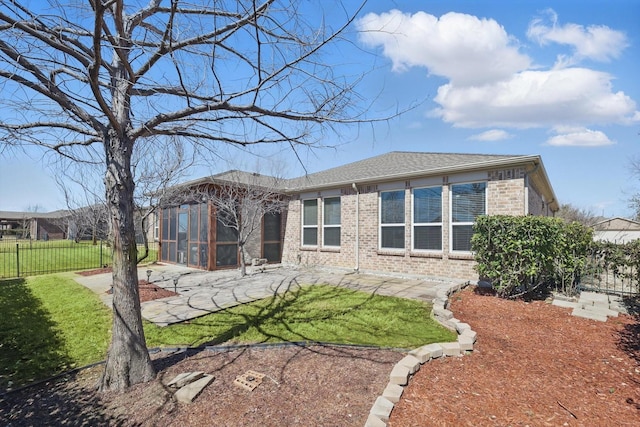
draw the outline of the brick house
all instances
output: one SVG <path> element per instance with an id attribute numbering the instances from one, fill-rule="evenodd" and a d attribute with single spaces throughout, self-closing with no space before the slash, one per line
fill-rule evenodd
<path id="1" fill-rule="evenodd" d="M 385 154 L 301 177 L 282 181 L 281 192 L 288 197 L 288 206 L 278 223 L 263 224 L 262 236 L 281 234 L 281 257 L 275 261 L 287 265 L 327 266 L 367 272 L 390 273 L 467 279 L 475 275 L 470 243 L 475 217 L 483 214 L 530 215 L 553 215 L 559 208 L 540 156 L 426 153 L 422 152 L 391 152 Z M 207 243 L 210 247 L 216 236 L 209 235 Z M 210 264 L 199 268 L 215 269 Z M 265 257 L 263 249 L 259 257 Z"/>

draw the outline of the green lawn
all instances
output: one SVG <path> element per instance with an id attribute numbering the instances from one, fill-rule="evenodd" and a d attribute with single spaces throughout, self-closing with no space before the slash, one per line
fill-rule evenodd
<path id="1" fill-rule="evenodd" d="M 430 343 L 456 340 L 455 334 L 439 325 L 430 318 L 431 305 L 420 302 L 390 297 L 385 297 L 329 286 L 316 285 L 303 287 L 287 294 L 246 304 L 195 319 L 188 323 L 174 325 L 162 328 L 145 321 L 144 325 L 148 346 L 195 346 L 207 344 L 300 341 L 314 341 L 402 348 L 413 348 Z M 0 280 L 0 390 L 18 386 L 47 377 L 65 370 L 104 359 L 110 336 L 111 311 L 100 302 L 98 296 L 75 282 L 71 273 L 57 275 L 37 276 L 25 279 Z"/>
<path id="2" fill-rule="evenodd" d="M 77 243 L 69 240 L 37 241 L 19 240 L 17 244 L 19 245 L 18 256 L 16 256 L 16 240 L 0 242 L 0 278 L 10 278 L 57 272 L 76 271 L 86 269 L 98 268 L 106 264 L 111 266 L 111 248 L 104 243 L 95 245 L 90 241 L 82 241 Z M 151 249 L 149 255 L 143 262 L 149 262 L 157 260 L 157 251 Z"/>
<path id="3" fill-rule="evenodd" d="M 53 275 L 41 276 L 25 279 L 0 280 L 0 373 L 0 390 L 25 384 L 77 366 L 81 366 L 104 358 L 108 344 L 111 312 L 98 298 L 94 293 L 73 281 L 68 273 L 66 277 Z"/>

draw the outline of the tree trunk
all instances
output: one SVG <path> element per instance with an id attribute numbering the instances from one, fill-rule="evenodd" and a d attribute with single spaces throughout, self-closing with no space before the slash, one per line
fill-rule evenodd
<path id="1" fill-rule="evenodd" d="M 99 390 L 112 390 L 123 391 L 131 385 L 152 380 L 156 374 L 147 349 L 143 330 L 139 295 L 137 271 L 137 250 L 135 238 L 134 207 L 133 199 L 134 183 L 130 165 L 133 142 L 111 132 L 105 138 L 105 145 L 107 168 L 105 177 L 106 197 L 109 214 L 113 257 L 113 315 L 112 338 Z"/>

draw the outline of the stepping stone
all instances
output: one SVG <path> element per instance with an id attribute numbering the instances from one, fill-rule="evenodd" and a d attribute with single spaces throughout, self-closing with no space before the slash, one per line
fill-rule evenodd
<path id="1" fill-rule="evenodd" d="M 182 373 L 178 375 L 172 380 L 166 385 L 170 387 L 180 388 L 203 377 L 204 376 L 204 372 L 197 371 L 199 372 L 192 372 Z"/>
<path id="2" fill-rule="evenodd" d="M 208 384 L 215 379 L 213 375 L 206 374 L 199 379 L 184 386 L 177 391 L 174 395 L 177 400 L 182 403 L 192 403 L 193 401 Z"/>
<path id="3" fill-rule="evenodd" d="M 607 317 L 606 315 L 597 313 L 592 311 L 588 311 L 580 308 L 575 308 L 572 313 L 573 316 L 581 317 L 599 321 L 606 322 L 608 318 Z"/>

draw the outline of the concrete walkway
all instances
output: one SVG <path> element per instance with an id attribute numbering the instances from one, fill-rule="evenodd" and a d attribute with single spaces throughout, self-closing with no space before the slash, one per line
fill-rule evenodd
<path id="1" fill-rule="evenodd" d="M 150 283 L 176 292 L 180 295 L 142 303 L 142 314 L 144 318 L 160 326 L 178 323 L 241 304 L 283 293 L 303 285 L 318 284 L 328 284 L 388 296 L 393 296 L 428 301 L 434 300 L 439 285 L 454 283 L 450 281 L 424 280 L 387 276 L 347 273 L 343 271 L 312 269 L 297 269 L 268 266 L 264 269 L 248 267 L 248 274 L 244 277 L 240 277 L 239 272 L 235 270 L 209 272 L 175 265 L 157 265 L 140 268 L 138 274 L 140 279 L 147 279 L 146 269 L 151 270 Z M 111 286 L 111 273 L 89 276 L 77 276 L 75 280 L 98 294 L 105 304 L 111 308 L 112 297 L 108 292 Z"/>

